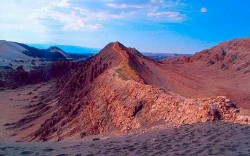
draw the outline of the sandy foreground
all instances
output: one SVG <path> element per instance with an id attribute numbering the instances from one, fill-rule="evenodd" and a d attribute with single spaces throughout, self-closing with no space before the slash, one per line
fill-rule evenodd
<path id="1" fill-rule="evenodd" d="M 231 123 L 216 122 L 214 123 L 207 123 L 192 125 L 186 125 L 179 127 L 171 128 L 166 125 L 159 125 L 154 127 L 142 129 L 121 136 L 111 136 L 107 137 L 102 135 L 92 136 L 92 141 L 90 137 L 85 140 L 63 142 L 21 143 L 16 143 L 0 142 L 0 155 L 56 155 L 60 156 L 65 155 L 205 155 L 203 156 L 212 155 L 243 155 L 241 156 L 250 155 L 250 127 L 246 125 L 233 124 Z"/>
<path id="2" fill-rule="evenodd" d="M 94 136 L 90 136 L 79 140 L 74 140 L 58 142 L 15 142 L 18 132 L 8 129 L 7 131 L 5 124 L 14 122 L 23 117 L 26 112 L 23 107 L 35 101 L 34 96 L 38 96 L 46 91 L 50 87 L 50 84 L 38 85 L 31 85 L 13 90 L 0 91 L 0 156 L 7 155 L 50 155 L 54 156 L 73 155 L 141 155 L 202 155 L 206 156 L 209 155 L 237 155 L 241 156 L 250 155 L 250 126 L 233 123 L 221 122 L 203 123 L 199 123 L 191 125 L 186 125 L 178 126 L 169 124 L 163 121 L 149 127 L 145 127 L 138 129 L 132 130 L 127 133 L 123 134 L 116 132 L 109 132 Z"/>

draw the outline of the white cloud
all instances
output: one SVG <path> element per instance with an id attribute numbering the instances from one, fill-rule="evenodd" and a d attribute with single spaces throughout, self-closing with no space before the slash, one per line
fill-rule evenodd
<path id="1" fill-rule="evenodd" d="M 105 21 L 113 19 L 127 19 L 139 17 L 145 17 L 151 20 L 160 19 L 160 18 L 166 22 L 179 22 L 184 21 L 185 15 L 180 12 L 174 11 L 178 8 L 180 4 L 180 0 L 174 2 L 171 0 L 167 1 L 161 0 L 152 0 L 146 3 L 115 3 L 115 1 L 109 0 L 102 0 L 108 8 L 95 11 L 89 9 L 84 7 L 79 6 L 75 6 L 70 0 L 59 0 L 50 2 L 45 6 L 39 9 L 34 10 L 30 17 L 35 21 L 41 24 L 50 28 L 50 24 L 59 26 L 60 24 L 62 30 L 67 31 L 75 31 L 87 29 L 91 30 L 95 30 L 103 28 L 102 21 Z M 128 8 L 130 10 L 124 10 Z"/>
<path id="2" fill-rule="evenodd" d="M 181 11 L 186 8 L 182 4 L 183 0 L 162 0 L 132 1 L 118 0 L 120 1 L 112 0 L 101 0 L 97 1 L 85 0 L 81 1 L 77 0 L 43 0 L 39 1 L 29 0 L 0 0 L 1 7 L 0 12 L 0 38 L 7 38 L 9 36 L 13 36 L 13 41 L 16 35 L 19 39 L 23 39 L 24 33 L 28 34 L 25 39 L 37 37 L 37 39 L 46 41 L 51 40 L 57 35 L 59 39 L 63 33 L 69 35 L 78 33 L 87 33 L 89 30 L 94 31 L 101 29 L 112 24 L 127 25 L 131 22 L 137 21 L 143 23 L 146 21 L 159 22 L 180 22 L 185 20 L 186 15 Z"/>
<path id="3" fill-rule="evenodd" d="M 90 24 L 85 26 L 87 27 L 91 30 L 95 30 L 98 29 L 103 28 L 103 25 L 99 24 Z"/>
<path id="4" fill-rule="evenodd" d="M 82 19 L 76 16 L 74 12 L 73 12 L 68 16 L 71 17 L 67 19 L 65 18 L 63 19 L 59 18 L 59 21 L 64 24 L 64 25 L 63 29 L 66 30 L 79 30 L 85 26 L 85 25 Z M 62 17 L 64 17 L 63 15 Z"/>
<path id="5" fill-rule="evenodd" d="M 127 8 L 132 8 L 141 9 L 145 7 L 146 6 L 140 5 L 133 5 L 129 4 L 131 5 L 123 3 L 121 4 L 111 3 L 109 3 L 106 5 L 112 8 L 117 8 L 115 9 L 124 8 L 122 9 Z"/>
<path id="6" fill-rule="evenodd" d="M 202 13 L 206 13 L 208 11 L 207 8 L 203 7 L 200 9 L 201 14 Z"/>
<path id="7" fill-rule="evenodd" d="M 58 24 L 62 26 L 62 30 L 67 31 L 77 31 L 83 29 L 95 30 L 99 29 L 103 27 L 104 26 L 98 23 L 92 24 L 88 24 L 91 20 L 96 19 L 97 19 L 100 14 L 101 16 L 101 13 L 93 13 L 86 9 L 76 7 L 70 4 L 69 0 L 60 0 L 62 1 L 51 2 L 46 6 L 36 10 L 34 10 L 33 14 L 29 17 L 34 20 L 38 21 L 41 23 L 49 24 L 58 22 Z M 54 20 L 50 22 L 47 22 L 51 20 Z"/>
<path id="8" fill-rule="evenodd" d="M 175 0 L 177 1 L 169 0 L 151 0 L 149 6 L 147 13 L 146 12 L 147 17 L 153 20 L 159 20 L 163 22 L 181 22 L 185 20 L 186 15 L 179 10 L 183 10 L 186 5 L 182 2 L 182 0 Z"/>
<path id="9" fill-rule="evenodd" d="M 115 19 L 119 19 L 123 18 L 123 15 L 121 14 L 111 14 L 107 12 L 101 12 L 97 13 L 93 13 L 95 14 L 91 13 L 90 16 L 94 18 L 92 19 L 96 19 L 101 21 L 104 20 Z"/>
<path id="10" fill-rule="evenodd" d="M 128 5 L 126 4 L 118 4 L 112 3 L 108 3 L 107 6 L 114 8 L 128 8 Z"/>
<path id="11" fill-rule="evenodd" d="M 179 22 L 184 20 L 185 15 L 180 13 L 181 12 L 167 11 L 164 11 L 160 12 L 151 12 L 147 14 L 149 17 L 154 17 L 163 19 L 161 18 L 165 18 L 165 20 L 172 21 L 172 22 L 176 21 L 176 22 L 180 21 Z"/>
<path id="12" fill-rule="evenodd" d="M 76 31 L 81 29 L 82 28 L 86 28 L 90 30 L 95 30 L 99 29 L 103 27 L 103 25 L 99 24 L 84 24 L 84 22 L 83 22 L 79 19 L 80 20 L 70 23 L 69 23 L 66 25 L 65 25 L 63 29 L 66 30 L 74 30 Z"/>
<path id="13" fill-rule="evenodd" d="M 67 8 L 72 5 L 70 4 L 69 0 L 62 0 L 60 1 L 56 1 L 50 2 L 48 6 L 51 7 Z"/>
<path id="14" fill-rule="evenodd" d="M 23 40 L 21 41 L 27 40 L 31 38 L 34 40 L 40 41 L 45 40 L 49 40 L 50 36 L 49 34 L 49 30 L 46 26 L 42 25 L 39 21 L 31 19 L 28 15 L 32 14 L 33 10 L 30 8 L 37 8 L 46 1 L 40 2 L 41 4 L 34 3 L 30 3 L 28 8 L 26 3 L 25 4 L 20 2 L 20 1 L 1 0 L 0 2 L 1 6 L 0 13 L 0 38 L 4 39 L 13 40 Z M 27 0 L 24 2 L 29 2 Z"/>

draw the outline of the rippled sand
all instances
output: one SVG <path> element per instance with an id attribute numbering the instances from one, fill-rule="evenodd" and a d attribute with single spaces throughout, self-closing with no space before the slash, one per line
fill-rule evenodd
<path id="1" fill-rule="evenodd" d="M 212 155 L 227 155 L 225 156 L 234 155 L 250 155 L 250 126 L 223 122 L 216 122 L 212 123 L 206 123 L 191 125 L 186 125 L 178 127 L 177 126 L 173 127 L 163 124 L 152 127 L 132 131 L 126 135 L 112 134 L 109 135 L 108 133 L 87 138 L 86 139 L 72 142 L 54 142 L 32 143 L 6 143 L 1 142 L 0 147 L 0 155 L 56 155 L 60 156 L 65 155 L 127 155 L 205 155 L 203 156 Z"/>

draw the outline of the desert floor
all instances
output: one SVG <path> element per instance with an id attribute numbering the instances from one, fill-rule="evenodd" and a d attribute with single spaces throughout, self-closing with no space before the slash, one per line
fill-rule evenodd
<path id="1" fill-rule="evenodd" d="M 25 87 L 21 87 L 14 90 L 10 90 L 0 91 L 0 156 L 7 155 L 56 155 L 110 155 L 180 155 L 227 155 L 225 156 L 236 155 L 250 155 L 250 126 L 232 123 L 223 122 L 201 123 L 190 125 L 186 125 L 178 126 L 169 124 L 163 121 L 151 126 L 132 130 L 124 134 L 117 132 L 107 132 L 99 135 L 86 137 L 80 140 L 76 140 L 57 142 L 15 142 L 16 138 L 16 131 L 6 129 L 5 124 L 14 122 L 21 118 L 25 115 L 26 111 L 24 107 L 37 101 L 36 100 L 35 96 L 39 96 L 48 90 L 52 86 L 49 84 L 40 84 L 36 85 L 30 85 Z"/>
<path id="2" fill-rule="evenodd" d="M 92 136 L 92 139 L 64 142 L 59 142 L 25 143 L 3 142 L 0 143 L 0 155 L 61 155 L 59 156 L 68 155 L 205 155 L 203 156 L 212 155 L 240 155 L 245 156 L 250 154 L 250 127 L 245 125 L 241 125 L 229 123 L 218 122 L 214 123 L 207 123 L 192 125 L 185 125 L 180 127 L 170 128 L 165 125 L 160 125 L 145 129 L 141 129 L 136 132 L 120 136 L 111 136 L 107 137 L 102 135 Z"/>

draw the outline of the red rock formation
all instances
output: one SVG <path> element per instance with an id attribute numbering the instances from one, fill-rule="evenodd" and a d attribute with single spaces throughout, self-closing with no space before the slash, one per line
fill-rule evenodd
<path id="1" fill-rule="evenodd" d="M 36 118 L 42 118 L 43 123 L 35 129 L 35 131 L 21 140 L 35 140 L 39 141 L 54 140 L 59 140 L 71 138 L 78 138 L 86 136 L 114 130 L 126 131 L 163 120 L 170 123 L 179 124 L 189 124 L 193 123 L 220 120 L 239 122 L 248 122 L 248 119 L 242 118 L 239 113 L 239 109 L 235 106 L 233 102 L 226 98 L 221 96 L 210 98 L 189 99 L 173 92 L 179 92 L 183 93 L 195 90 L 200 84 L 184 84 L 192 81 L 185 82 L 186 78 L 182 75 L 179 75 L 172 70 L 170 65 L 168 70 L 165 64 L 160 63 L 143 56 L 137 51 L 131 48 L 127 48 L 118 42 L 109 44 L 97 55 L 84 63 L 68 74 L 57 80 L 57 86 L 49 92 L 47 97 L 42 100 L 40 105 L 34 107 L 50 106 L 41 112 L 39 109 L 33 112 L 37 116 L 29 116 L 32 120 L 27 123 L 35 122 Z M 25 121 L 19 121 L 16 125 L 20 124 Z M 195 56 L 188 60 L 195 60 Z M 195 61 L 186 61 L 190 63 Z"/>

